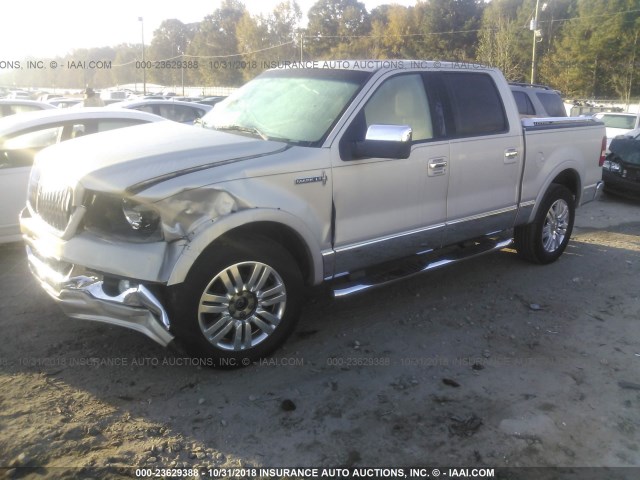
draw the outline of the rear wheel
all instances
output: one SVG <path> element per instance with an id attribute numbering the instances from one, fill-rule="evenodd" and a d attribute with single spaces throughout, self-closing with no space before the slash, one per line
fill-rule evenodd
<path id="1" fill-rule="evenodd" d="M 562 255 L 569 241 L 573 227 L 575 215 L 575 201 L 573 195 L 569 189 L 562 185 L 552 184 L 542 202 L 533 223 L 515 228 L 514 243 L 519 256 L 528 261 L 541 264 L 547 264 L 555 261 Z"/>
<path id="2" fill-rule="evenodd" d="M 203 253 L 183 284 L 171 290 L 171 301 L 174 318 L 172 329 L 193 356 L 212 359 L 215 366 L 247 366 L 253 361 L 269 354 L 283 342 L 295 327 L 301 303 L 302 291 L 302 277 L 299 269 L 290 255 L 279 245 L 266 238 L 216 244 Z"/>

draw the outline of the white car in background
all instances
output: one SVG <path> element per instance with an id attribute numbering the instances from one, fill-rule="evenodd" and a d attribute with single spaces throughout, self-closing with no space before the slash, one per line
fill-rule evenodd
<path id="1" fill-rule="evenodd" d="M 57 108 L 69 108 L 81 104 L 84 100 L 81 98 L 73 98 L 59 97 L 61 98 L 56 98 L 46 101 L 50 104 Z"/>
<path id="2" fill-rule="evenodd" d="M 593 118 L 603 122 L 606 128 L 607 144 L 607 150 L 612 140 L 612 139 L 619 135 L 621 135 L 635 129 L 640 128 L 640 115 L 632 113 L 604 112 L 593 114 Z"/>
<path id="3" fill-rule="evenodd" d="M 25 99 L 0 99 L 0 117 L 4 117 L 22 113 L 52 109 L 56 107 L 48 103 Z"/>
<path id="4" fill-rule="evenodd" d="M 108 106 L 111 108 L 121 108 L 147 112 L 155 114 L 176 122 L 192 125 L 210 111 L 213 107 L 209 105 L 175 100 L 151 99 L 143 99 L 141 100 L 133 100 L 115 103 Z"/>
<path id="5" fill-rule="evenodd" d="M 18 219 L 19 213 L 26 204 L 27 186 L 29 175 L 35 154 L 48 146 L 85 135 L 152 122 L 165 121 L 162 117 L 148 113 L 134 110 L 97 108 L 71 109 L 60 110 L 52 107 L 52 109 L 35 112 L 29 112 L 0 119 L 0 243 L 17 241 L 21 238 Z"/>

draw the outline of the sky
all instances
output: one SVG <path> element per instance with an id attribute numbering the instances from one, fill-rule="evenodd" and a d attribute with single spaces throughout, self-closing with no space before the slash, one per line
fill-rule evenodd
<path id="1" fill-rule="evenodd" d="M 65 55 L 75 49 L 118 45 L 122 43 L 140 43 L 142 38 L 142 25 L 144 25 L 144 40 L 147 45 L 151 42 L 153 32 L 166 19 L 176 18 L 184 23 L 198 22 L 219 7 L 222 0 L 108 0 L 104 3 L 87 0 L 12 0 L 3 4 L 2 11 L 3 21 L 0 30 L 0 69 L 7 62 L 16 61 L 28 57 L 43 59 Z M 244 3 L 252 14 L 267 13 L 283 0 L 245 0 Z M 417 0 L 363 0 L 368 11 L 382 4 L 397 3 L 404 5 L 413 5 Z M 305 16 L 316 0 L 297 0 Z M 143 18 L 143 22 L 138 21 L 139 16 Z"/>

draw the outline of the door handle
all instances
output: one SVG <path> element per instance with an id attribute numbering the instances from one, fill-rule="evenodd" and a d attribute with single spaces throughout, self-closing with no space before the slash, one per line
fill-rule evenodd
<path id="1" fill-rule="evenodd" d="M 517 161 L 519 154 L 518 150 L 514 148 L 510 148 L 505 150 L 504 157 L 504 163 L 507 164 L 514 163 Z"/>
<path id="2" fill-rule="evenodd" d="M 435 176 L 442 175 L 446 174 L 446 168 L 448 164 L 447 160 L 444 158 L 436 158 L 434 159 L 430 159 L 428 165 L 428 176 Z"/>

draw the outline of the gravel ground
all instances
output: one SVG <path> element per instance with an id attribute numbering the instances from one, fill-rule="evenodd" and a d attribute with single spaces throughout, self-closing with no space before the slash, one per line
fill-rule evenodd
<path id="1" fill-rule="evenodd" d="M 578 210 L 573 238 L 564 256 L 551 266 L 525 264 L 508 249 L 357 296 L 333 301 L 322 288 L 312 292 L 293 337 L 274 356 L 243 370 L 223 371 L 197 366 L 178 349 L 164 349 L 134 331 L 66 318 L 29 275 L 21 244 L 0 245 L 0 297 L 3 339 L 0 349 L 0 468 L 0 477 L 29 478 L 69 478 L 136 477 L 131 467 L 283 467 L 450 466 L 455 467 L 640 466 L 640 289 L 640 203 L 607 196 Z M 104 474 L 91 477 L 94 467 Z"/>

